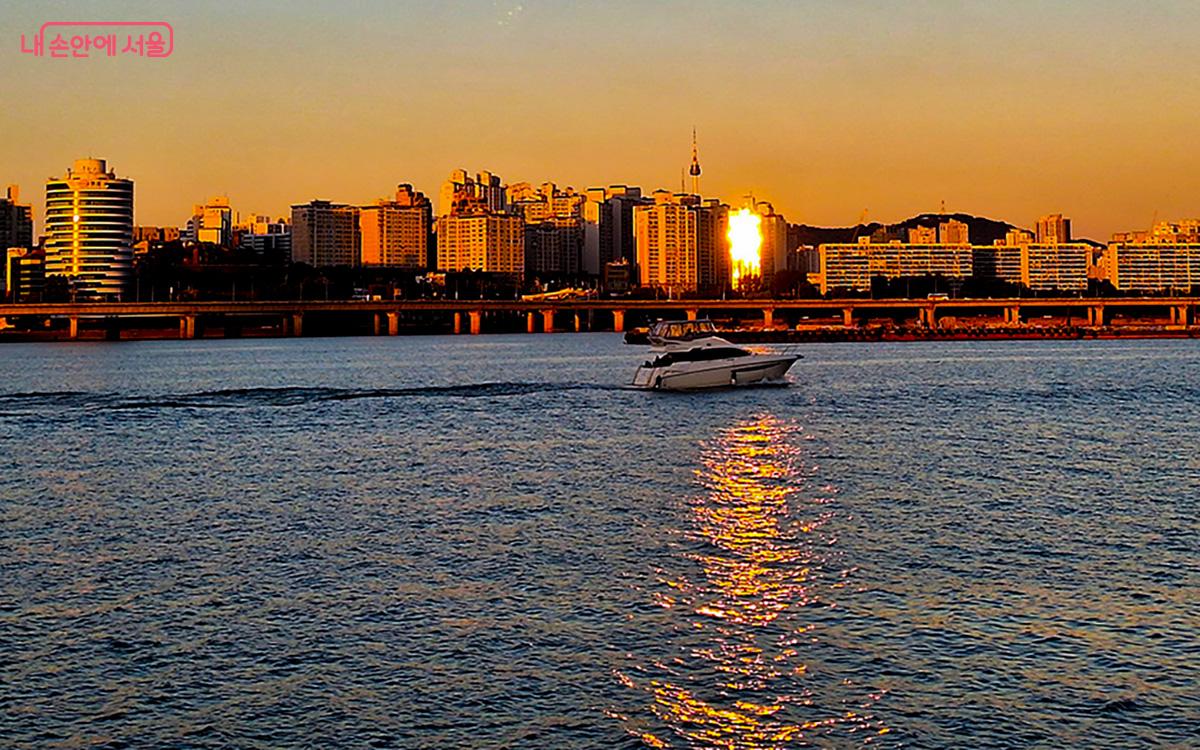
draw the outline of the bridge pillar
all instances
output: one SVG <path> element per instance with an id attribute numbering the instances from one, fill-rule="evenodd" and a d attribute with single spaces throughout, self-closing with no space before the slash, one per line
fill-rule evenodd
<path id="1" fill-rule="evenodd" d="M 68 320 L 68 334 L 70 339 L 78 339 L 79 323 L 78 317 L 71 316 Z"/>
<path id="2" fill-rule="evenodd" d="M 196 317 L 192 315 L 180 316 L 179 339 L 194 339 L 196 336 Z"/>
<path id="3" fill-rule="evenodd" d="M 373 316 L 373 335 L 378 336 L 382 334 L 383 318 L 382 314 L 376 312 Z"/>
<path id="4" fill-rule="evenodd" d="M 1188 309 L 1186 305 L 1172 305 L 1169 309 L 1169 319 L 1172 326 L 1186 327 L 1188 323 Z"/>
<path id="5" fill-rule="evenodd" d="M 303 313 L 294 313 L 290 315 L 290 326 L 289 335 L 293 337 L 302 337 L 303 333 Z"/>
<path id="6" fill-rule="evenodd" d="M 843 308 L 843 328 L 853 328 L 855 324 L 854 319 L 854 311 L 852 307 Z"/>
<path id="7" fill-rule="evenodd" d="M 612 310 L 613 318 L 613 332 L 625 332 L 625 327 L 624 318 L 625 312 L 624 310 Z"/>
<path id="8" fill-rule="evenodd" d="M 1009 306 L 1004 308 L 1005 316 L 1005 322 L 1007 325 L 1016 326 L 1020 325 L 1021 321 L 1020 314 L 1020 308 L 1016 306 Z"/>
<path id="9" fill-rule="evenodd" d="M 554 333 L 554 310 L 552 309 L 542 310 L 543 324 L 543 333 Z"/>
<path id="10" fill-rule="evenodd" d="M 574 312 L 574 329 L 576 333 L 581 332 L 582 328 L 582 320 L 581 316 L 579 312 Z"/>
<path id="11" fill-rule="evenodd" d="M 453 316 L 453 331 L 455 335 L 461 334 L 463 329 L 462 320 L 462 312 L 455 312 Z"/>
<path id="12" fill-rule="evenodd" d="M 399 334 L 399 318 L 400 316 L 398 312 L 390 312 L 386 314 L 387 326 L 387 331 L 389 336 L 395 336 Z"/>
<path id="13" fill-rule="evenodd" d="M 774 308 L 763 308 L 762 312 L 763 314 L 763 329 L 774 329 Z"/>
<path id="14" fill-rule="evenodd" d="M 1089 326 L 1104 326 L 1104 307 L 1101 305 L 1093 305 L 1088 307 L 1088 322 Z"/>
<path id="15" fill-rule="evenodd" d="M 698 316 L 699 311 L 695 308 L 689 308 L 685 311 L 687 320 L 692 321 L 696 320 Z"/>
<path id="16" fill-rule="evenodd" d="M 469 330 L 471 335 L 477 335 L 481 333 L 482 311 L 471 311 L 468 313 L 469 321 Z"/>
<path id="17" fill-rule="evenodd" d="M 527 312 L 527 333 L 534 333 L 537 331 L 536 314 L 533 312 Z"/>

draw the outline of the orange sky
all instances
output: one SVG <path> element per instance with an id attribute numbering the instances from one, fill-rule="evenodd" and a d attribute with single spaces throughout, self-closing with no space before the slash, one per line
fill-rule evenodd
<path id="1" fill-rule="evenodd" d="M 94 154 L 136 181 L 138 223 L 180 224 L 194 203 L 225 192 L 238 210 L 283 214 L 291 203 L 317 198 L 364 203 L 410 181 L 430 196 L 453 167 L 498 172 L 506 182 L 551 180 L 578 188 L 613 183 L 675 188 L 689 158 L 691 127 L 699 128 L 704 193 L 736 204 L 747 193 L 772 202 L 794 222 L 848 226 L 866 209 L 871 220 L 892 221 L 941 207 L 1029 225 L 1043 212 L 1071 215 L 1076 234 L 1104 240 L 1112 232 L 1148 226 L 1152 219 L 1200 216 L 1200 152 L 1192 143 L 1200 113 L 1197 51 L 1200 5 L 1182 2 L 876 2 L 607 2 L 496 2 L 241 3 L 199 8 L 194 3 L 142 2 L 27 4 L 7 9 L 0 23 L 0 183 L 16 182 L 41 215 L 45 177 L 60 174 L 76 158 Z M 43 20 L 169 20 L 177 31 L 176 53 L 168 59 L 40 59 L 20 54 L 20 33 L 32 34 Z"/>

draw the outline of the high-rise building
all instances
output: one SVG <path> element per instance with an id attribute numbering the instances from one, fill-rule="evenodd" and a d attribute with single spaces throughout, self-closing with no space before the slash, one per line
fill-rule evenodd
<path id="1" fill-rule="evenodd" d="M 46 276 L 65 276 L 71 284 L 76 298 L 119 298 L 127 289 L 132 278 L 133 182 L 108 169 L 104 159 L 77 159 L 64 178 L 53 178 L 47 182 L 45 230 Z"/>
<path id="2" fill-rule="evenodd" d="M 631 264 L 636 263 L 636 250 L 633 225 L 633 211 L 635 206 L 650 204 L 650 200 L 643 196 L 640 188 L 621 185 L 615 185 L 605 188 L 589 188 L 586 192 L 586 200 L 582 208 L 584 222 L 584 239 L 583 268 L 588 274 L 597 274 L 609 263 L 625 260 Z"/>
<path id="3" fill-rule="evenodd" d="M 341 266 L 358 266 L 360 257 L 360 239 L 357 207 L 320 200 L 314 200 L 309 203 L 292 205 L 292 231 L 291 248 L 293 261 L 316 267 Z"/>
<path id="4" fill-rule="evenodd" d="M 760 200 L 755 207 L 761 218 L 760 229 L 762 240 L 760 247 L 760 275 L 765 282 L 769 283 L 775 273 L 788 268 L 788 256 L 790 251 L 788 235 L 788 223 L 781 214 L 776 213 L 771 203 Z"/>
<path id="5" fill-rule="evenodd" d="M 4 299 L 9 302 L 41 302 L 45 279 L 45 257 L 43 251 L 20 247 L 7 248 L 4 279 L 5 285 Z"/>
<path id="6" fill-rule="evenodd" d="M 271 265 L 283 265 L 292 259 L 292 238 L 291 225 L 285 217 L 274 221 L 269 215 L 248 213 L 242 215 L 234 229 L 238 249 L 254 253 L 260 262 Z"/>
<path id="7" fill-rule="evenodd" d="M 674 194 L 664 190 L 654 192 L 654 204 L 634 207 L 634 226 L 638 277 L 641 285 L 666 289 L 672 293 L 694 291 L 698 288 L 698 249 L 696 197 L 689 194 Z"/>
<path id="8" fill-rule="evenodd" d="M 909 244 L 937 244 L 938 240 L 938 231 L 936 227 L 917 226 L 909 229 L 907 233 L 907 240 Z"/>
<path id="9" fill-rule="evenodd" d="M 943 245 L 966 244 L 970 244 L 969 235 L 969 225 L 964 222 L 952 219 L 945 222 L 940 223 L 938 227 L 938 242 Z"/>
<path id="10" fill-rule="evenodd" d="M 1086 291 L 1088 287 L 1088 269 L 1091 259 L 1092 247 L 1085 243 L 1064 243 L 1032 243 L 1022 246 L 1022 284 L 1033 290 L 1055 290 L 1064 292 L 1077 291 Z"/>
<path id="11" fill-rule="evenodd" d="M 442 271 L 472 270 L 505 274 L 520 277 L 524 275 L 524 223 L 520 217 L 488 212 L 441 216 L 437 221 L 437 268 Z"/>
<path id="12" fill-rule="evenodd" d="M 695 207 L 697 228 L 697 288 L 718 297 L 731 287 L 731 267 L 729 231 L 729 215 L 730 207 L 716 199 L 710 199 Z"/>
<path id="13" fill-rule="evenodd" d="M 408 184 L 400 184 L 392 201 L 381 199 L 374 204 L 362 207 L 359 213 L 359 223 L 361 238 L 361 263 L 366 266 L 382 266 L 416 270 L 427 268 L 433 226 L 432 205 L 426 196 Z"/>
<path id="14" fill-rule="evenodd" d="M 524 276 L 524 221 L 521 216 L 511 214 L 492 208 L 493 200 L 469 184 L 464 184 L 459 192 L 449 199 L 449 215 L 438 217 L 436 224 L 437 248 L 437 271 L 456 271 L 471 270 L 504 274 L 518 278 Z"/>
<path id="15" fill-rule="evenodd" d="M 1161 243 L 1151 242 L 1139 243 L 1115 242 L 1110 244 L 1106 254 L 1110 280 L 1117 289 L 1141 292 L 1190 291 L 1200 286 L 1200 243 Z"/>
<path id="16" fill-rule="evenodd" d="M 454 202 L 468 198 L 481 200 L 486 207 L 493 212 L 502 213 L 507 211 L 507 191 L 498 176 L 486 171 L 479 172 L 473 179 L 463 169 L 455 169 L 441 187 L 439 195 L 438 216 L 445 216 L 452 213 Z"/>
<path id="17" fill-rule="evenodd" d="M 1027 242 L 1023 244 L 998 243 L 990 246 L 972 246 L 973 276 L 978 279 L 989 281 L 1003 281 L 1011 283 L 1022 284 L 1025 280 L 1024 272 Z"/>
<path id="18" fill-rule="evenodd" d="M 1025 230 L 1017 229 L 1010 229 L 1006 234 L 1004 245 L 1011 246 L 1018 246 L 1030 244 L 1034 242 L 1035 238 L 1033 234 Z"/>
<path id="19" fill-rule="evenodd" d="M 19 203 L 19 188 L 15 185 L 9 185 L 6 190 L 5 197 L 0 197 L 0 250 L 11 247 L 29 248 L 33 246 L 33 232 L 32 207 Z"/>
<path id="20" fill-rule="evenodd" d="M 508 204 L 511 213 L 521 216 L 525 222 L 525 252 L 524 271 L 527 276 L 578 275 L 581 270 L 584 240 L 583 205 L 586 197 L 570 188 L 560 189 L 552 182 L 545 182 L 536 189 L 528 183 L 519 183 L 508 187 Z"/>
<path id="21" fill-rule="evenodd" d="M 202 204 L 194 204 L 191 218 L 188 219 L 182 239 L 192 242 L 214 244 L 223 247 L 231 247 L 235 217 L 228 196 L 217 196 Z"/>
<path id="22" fill-rule="evenodd" d="M 1041 217 L 1037 220 L 1035 232 L 1035 241 L 1039 244 L 1067 243 L 1071 241 L 1070 218 L 1064 218 L 1062 214 L 1052 214 Z"/>
<path id="23" fill-rule="evenodd" d="M 580 273 L 583 247 L 583 224 L 580 217 L 566 217 L 546 219 L 533 224 L 526 222 L 525 227 L 525 253 L 524 272 L 526 276 L 573 276 Z"/>
<path id="24" fill-rule="evenodd" d="M 570 187 L 561 190 L 554 182 L 546 182 L 535 189 L 528 183 L 519 183 L 508 187 L 508 203 L 510 212 L 521 215 L 528 224 L 558 218 L 581 218 L 585 196 Z"/>
<path id="25" fill-rule="evenodd" d="M 1200 243 L 1200 220 L 1190 219 L 1176 222 L 1168 221 L 1160 221 L 1152 228 L 1146 241 L 1156 243 L 1195 244 Z"/>
<path id="26" fill-rule="evenodd" d="M 826 244 L 819 247 L 821 259 L 821 291 L 826 294 L 830 289 L 864 291 L 870 290 L 872 278 L 879 277 L 893 279 L 908 277 L 939 276 L 955 279 L 965 279 L 973 274 L 974 252 L 972 246 L 956 245 L 914 245 L 895 242 L 880 244 L 860 241 L 856 244 Z"/>

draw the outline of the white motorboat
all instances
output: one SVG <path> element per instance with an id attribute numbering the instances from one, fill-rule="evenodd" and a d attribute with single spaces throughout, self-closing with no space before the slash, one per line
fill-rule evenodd
<path id="1" fill-rule="evenodd" d="M 747 385 L 781 380 L 799 356 L 794 354 L 756 352 L 741 348 L 718 336 L 715 325 L 709 320 L 661 321 L 652 326 L 648 335 L 655 355 L 636 370 L 632 385 L 639 388 L 662 390 L 690 390 Z"/>

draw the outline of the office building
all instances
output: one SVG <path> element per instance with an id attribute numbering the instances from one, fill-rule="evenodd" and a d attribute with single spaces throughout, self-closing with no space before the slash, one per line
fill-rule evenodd
<path id="1" fill-rule="evenodd" d="M 227 248 L 232 246 L 232 239 L 235 217 L 228 196 L 217 196 L 202 204 L 194 204 L 191 216 L 188 220 L 183 235 L 183 239 L 190 242 L 212 244 Z"/>
<path id="2" fill-rule="evenodd" d="M 0 248 L 28 248 L 33 246 L 33 232 L 32 207 L 19 203 L 19 187 L 15 185 L 9 185 L 6 189 L 5 196 L 0 198 Z"/>
<path id="3" fill-rule="evenodd" d="M 362 207 L 359 214 L 361 261 L 364 266 L 377 266 L 417 270 L 427 268 L 433 228 L 432 206 L 427 197 L 408 184 L 400 184 L 393 200 L 378 200 L 375 204 Z"/>
<path id="4" fill-rule="evenodd" d="M 654 192 L 652 205 L 635 206 L 633 213 L 638 278 L 641 285 L 665 289 L 670 294 L 696 291 L 698 284 L 698 249 L 696 196 L 659 191 Z"/>
<path id="5" fill-rule="evenodd" d="M 360 237 L 357 207 L 320 200 L 314 200 L 306 204 L 292 205 L 292 221 L 291 252 L 293 261 L 316 267 L 341 266 L 358 266 L 360 258 Z"/>
<path id="6" fill-rule="evenodd" d="M 132 278 L 134 185 L 130 179 L 118 178 L 102 159 L 79 159 L 63 178 L 53 178 L 46 184 L 45 267 L 46 276 L 62 276 L 68 278 L 75 299 L 97 298 L 118 299 L 127 291 Z"/>

